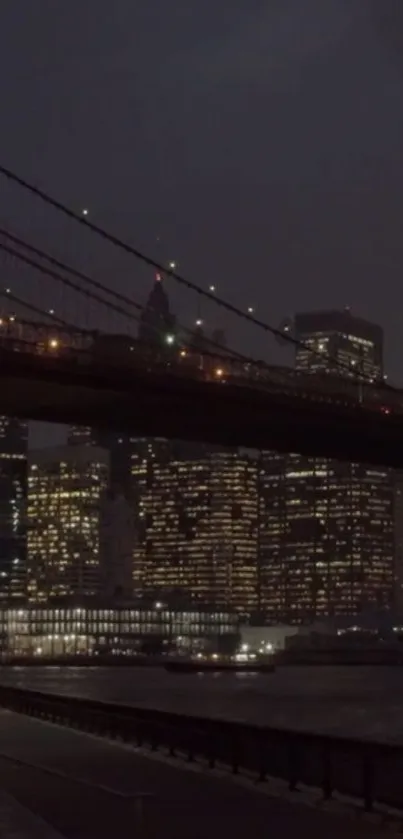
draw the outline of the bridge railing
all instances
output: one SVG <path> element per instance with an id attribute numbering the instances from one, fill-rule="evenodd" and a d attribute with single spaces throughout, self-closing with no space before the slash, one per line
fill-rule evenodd
<path id="1" fill-rule="evenodd" d="M 358 800 L 367 812 L 380 804 L 403 810 L 403 789 L 401 783 L 403 767 L 403 745 L 389 745 L 375 742 L 245 724 L 218 719 L 203 718 L 74 697 L 37 692 L 0 685 L 0 705 L 9 709 L 75 728 L 122 740 L 152 750 L 164 750 L 173 757 L 181 757 L 188 761 L 200 761 L 206 768 L 225 767 L 234 774 L 245 773 L 262 784 L 269 777 L 281 779 L 294 791 L 303 785 L 320 789 L 323 799 L 329 799 L 338 794 Z"/>
<path id="2" fill-rule="evenodd" d="M 67 357 L 82 365 L 101 364 L 109 368 L 115 367 L 128 372 L 138 370 L 178 377 L 214 382 L 219 386 L 227 383 L 316 402 L 341 405 L 351 408 L 366 408 L 371 410 L 398 413 L 403 413 L 403 392 L 357 379 L 326 374 L 309 374 L 278 366 L 271 366 L 261 362 L 246 362 L 241 359 L 192 349 L 163 348 L 148 344 L 128 336 L 107 336 L 78 330 L 74 331 L 48 325 L 14 321 L 0 324 L 0 349 L 55 357 Z M 114 348 L 109 339 L 118 338 L 118 346 Z"/>

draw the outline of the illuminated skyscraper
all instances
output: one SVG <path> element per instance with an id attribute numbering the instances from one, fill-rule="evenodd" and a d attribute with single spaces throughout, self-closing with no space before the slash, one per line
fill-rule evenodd
<path id="1" fill-rule="evenodd" d="M 53 597 L 91 595 L 99 594 L 102 589 L 100 530 L 101 520 L 101 505 L 109 480 L 109 457 L 106 451 L 95 447 L 81 446 L 66 446 L 58 448 L 32 452 L 29 461 L 28 490 L 28 593 L 30 601 L 41 602 Z"/>
<path id="2" fill-rule="evenodd" d="M 293 454 L 286 455 L 262 451 L 259 471 L 260 513 L 259 544 L 260 576 L 260 609 L 269 621 L 306 622 L 318 616 L 356 614 L 368 608 L 378 608 L 390 605 L 392 601 L 394 540 L 393 525 L 393 493 L 391 475 L 387 469 Z M 380 328 L 346 312 L 324 312 L 297 315 L 295 322 L 297 338 L 304 343 L 296 351 L 296 368 L 312 373 L 331 372 L 348 376 L 362 374 L 375 380 L 382 375 L 383 357 L 383 336 Z"/>
<path id="3" fill-rule="evenodd" d="M 379 326 L 352 315 L 349 309 L 339 311 L 323 311 L 297 314 L 295 318 L 295 335 L 301 343 L 296 349 L 296 368 L 310 373 L 323 372 L 356 377 L 361 373 L 366 378 L 380 379 L 383 372 L 383 331 Z"/>
<path id="4" fill-rule="evenodd" d="M 7 600 L 24 596 L 26 584 L 26 502 L 27 480 L 27 445 L 28 435 L 27 424 L 14 418 L 0 417 L 0 600 Z"/>
<path id="5" fill-rule="evenodd" d="M 139 538 L 135 553 L 135 592 L 152 594 L 161 599 L 166 593 L 176 593 L 189 602 L 209 603 L 216 608 L 232 608 L 243 614 L 251 614 L 257 607 L 257 464 L 247 456 L 232 452 L 212 452 L 195 446 L 193 453 L 162 440 L 143 441 L 143 448 L 133 455 L 132 470 L 137 489 L 137 512 L 139 523 Z"/>
<path id="6" fill-rule="evenodd" d="M 129 500 L 131 493 L 131 483 L 130 470 L 132 447 L 133 449 L 131 437 L 127 432 L 118 433 L 104 429 L 79 426 L 72 426 L 68 436 L 68 445 L 73 446 L 90 446 L 106 450 L 109 454 L 109 480 L 111 489 L 116 493 L 125 495 Z"/>

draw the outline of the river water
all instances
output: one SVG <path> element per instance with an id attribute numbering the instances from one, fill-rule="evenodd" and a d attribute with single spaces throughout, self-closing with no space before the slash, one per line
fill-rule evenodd
<path id="1" fill-rule="evenodd" d="M 81 696 L 181 713 L 209 716 L 263 725 L 373 739 L 378 741 L 403 743 L 403 667 L 279 667 L 274 674 L 171 674 L 160 668 L 0 668 L 0 681 L 5 684 L 77 696 Z"/>

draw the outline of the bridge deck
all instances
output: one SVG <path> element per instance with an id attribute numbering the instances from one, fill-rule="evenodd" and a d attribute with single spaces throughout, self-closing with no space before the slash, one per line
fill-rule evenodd
<path id="1" fill-rule="evenodd" d="M 153 797 L 146 799 L 145 820 L 148 839 L 163 837 L 167 839 L 221 839 L 225 835 L 240 839 L 250 835 L 257 839 L 280 835 L 286 839 L 303 835 L 315 839 L 340 839 L 354 839 L 381 835 L 381 830 L 376 825 L 273 797 L 225 778 L 209 776 L 206 772 L 173 766 L 166 761 L 144 757 L 130 748 L 9 712 L 0 711 L 0 788 L 41 817 L 67 839 L 123 839 L 137 835 L 133 800 L 114 795 L 112 790 L 131 795 L 137 792 L 149 793 Z M 70 780 L 65 775 L 107 787 L 112 791 L 95 789 Z M 64 775 L 53 775 L 31 766 L 46 767 Z M 7 760 L 4 754 L 16 760 Z M 48 839 L 44 829 L 43 839 Z"/>

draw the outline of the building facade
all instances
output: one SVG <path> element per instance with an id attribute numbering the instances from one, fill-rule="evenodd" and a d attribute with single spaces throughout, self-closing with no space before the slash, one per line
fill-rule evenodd
<path id="1" fill-rule="evenodd" d="M 216 608 L 229 608 L 247 616 L 257 608 L 257 464 L 245 453 L 204 450 L 200 446 L 186 447 L 163 440 L 144 440 L 133 455 L 132 464 L 133 481 L 137 489 L 136 507 L 138 520 L 138 540 L 135 552 L 135 592 L 162 596 L 167 592 L 176 592 L 177 596 L 194 603 L 207 602 Z"/>
<path id="2" fill-rule="evenodd" d="M 295 319 L 295 336 L 300 343 L 296 348 L 296 368 L 301 371 L 312 373 L 332 373 L 357 379 L 360 375 L 370 380 L 382 380 L 383 370 L 383 332 L 381 327 L 351 314 L 350 309 L 321 311 L 296 314 Z"/>
<path id="3" fill-rule="evenodd" d="M 154 283 L 145 305 L 141 313 L 138 334 L 139 339 L 145 343 L 166 346 L 169 341 L 169 337 L 174 335 L 176 321 L 175 317 L 171 312 L 168 296 L 164 288 L 161 274 L 157 273 L 155 279 Z"/>
<path id="4" fill-rule="evenodd" d="M 304 623 L 326 615 L 353 615 L 370 609 L 389 607 L 392 601 L 394 581 L 394 545 L 393 488 L 390 470 L 365 465 L 299 455 L 262 452 L 259 467 L 260 520 L 259 537 L 259 608 L 268 622 Z M 324 312 L 296 315 L 296 334 L 301 343 L 296 352 L 296 368 L 311 373 L 330 373 L 349 376 L 379 379 L 383 371 L 383 340 L 380 328 L 346 312 Z"/>
<path id="5" fill-rule="evenodd" d="M 100 500 L 99 517 L 99 549 L 101 580 L 101 588 L 103 595 L 109 602 L 113 602 L 118 598 L 131 598 L 133 594 L 133 554 L 136 541 L 135 517 L 133 507 L 124 494 L 110 486 L 103 494 Z"/>
<path id="6" fill-rule="evenodd" d="M 23 597 L 26 591 L 26 519 L 28 424 L 14 418 L 0 417 L 0 602 Z"/>
<path id="7" fill-rule="evenodd" d="M 27 589 L 30 602 L 45 602 L 54 597 L 78 595 L 83 596 L 99 594 L 102 586 L 100 530 L 101 503 L 109 483 L 109 455 L 105 450 L 84 445 L 53 448 L 32 452 L 29 461 L 27 521 L 28 527 L 28 560 Z"/>
<path id="8" fill-rule="evenodd" d="M 111 608 L 97 601 L 82 601 L 82 605 L 60 602 L 56 605 L 31 606 L 22 608 L 0 608 L 0 652 L 4 657 L 13 656 L 48 658 L 79 655 L 92 656 L 134 654 L 150 650 L 165 652 L 171 647 L 181 650 L 212 649 L 230 649 L 238 640 L 239 627 L 237 615 L 227 611 L 215 611 L 206 607 L 189 610 L 169 609 L 167 604 L 159 603 L 130 602 Z"/>

